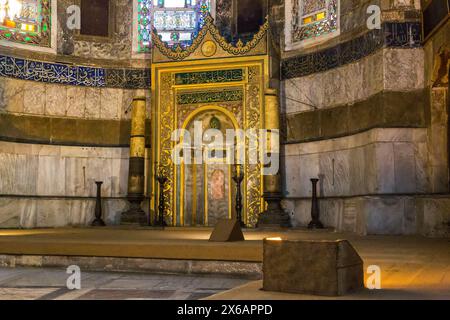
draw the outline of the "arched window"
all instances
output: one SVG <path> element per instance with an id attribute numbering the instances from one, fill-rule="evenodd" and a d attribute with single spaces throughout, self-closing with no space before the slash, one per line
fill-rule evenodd
<path id="1" fill-rule="evenodd" d="M 51 46 L 51 0 L 0 0 L 0 40 L 6 40 L 12 42 L 42 46 L 47 47 Z"/>
<path id="2" fill-rule="evenodd" d="M 203 26 L 205 17 L 211 10 L 211 0 L 137 0 L 137 52 L 142 53 L 149 52 L 151 45 L 151 30 L 154 27 L 165 42 L 172 46 L 178 44 L 184 46 L 189 45 L 199 29 Z"/>

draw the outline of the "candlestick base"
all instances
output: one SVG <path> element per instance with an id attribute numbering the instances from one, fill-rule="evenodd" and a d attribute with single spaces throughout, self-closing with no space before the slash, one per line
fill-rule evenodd
<path id="1" fill-rule="evenodd" d="M 324 225 L 319 221 L 313 221 L 308 225 L 308 229 L 324 229 Z"/>
<path id="2" fill-rule="evenodd" d="M 102 227 L 106 226 L 105 222 L 101 219 L 96 219 L 92 222 L 91 226 L 96 227 Z"/>

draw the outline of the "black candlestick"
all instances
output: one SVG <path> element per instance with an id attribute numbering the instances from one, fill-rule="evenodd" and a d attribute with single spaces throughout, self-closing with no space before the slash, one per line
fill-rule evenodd
<path id="1" fill-rule="evenodd" d="M 307 228 L 312 229 L 323 229 L 324 227 L 320 220 L 320 215 L 319 204 L 317 194 L 317 185 L 319 181 L 319 179 L 311 179 L 312 185 L 312 203 L 311 214 L 312 220 Z"/>
<path id="2" fill-rule="evenodd" d="M 95 210 L 95 219 L 92 223 L 92 226 L 98 227 L 102 227 L 107 225 L 105 223 L 102 219 L 102 206 L 101 193 L 101 189 L 103 182 L 99 181 L 96 181 L 97 189 L 96 205 Z"/>
<path id="3" fill-rule="evenodd" d="M 167 225 L 164 218 L 165 214 L 164 215 L 165 208 L 165 198 L 164 194 L 165 184 L 166 184 L 168 180 L 169 179 L 161 174 L 159 175 L 158 175 L 157 179 L 159 183 L 159 207 L 158 205 L 159 213 L 159 222 L 155 214 L 155 221 L 154 225 L 156 226 L 158 225 L 162 227 L 168 226 Z"/>
<path id="4" fill-rule="evenodd" d="M 243 170 L 241 166 L 237 166 L 236 169 L 236 173 L 233 179 L 235 182 L 237 186 L 236 188 L 237 192 L 236 197 L 236 207 L 235 205 L 236 213 L 236 219 L 240 224 L 241 228 L 245 228 L 246 226 L 244 222 L 242 220 L 242 211 L 243 207 L 242 202 L 241 185 L 244 179 L 244 175 Z"/>

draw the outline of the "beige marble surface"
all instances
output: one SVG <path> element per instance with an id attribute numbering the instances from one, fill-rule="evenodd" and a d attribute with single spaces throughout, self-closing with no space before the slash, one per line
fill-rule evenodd
<path id="1" fill-rule="evenodd" d="M 46 198 L 32 198 L 0 197 L 0 228 L 49 228 L 73 226 L 88 226 L 93 222 L 95 211 L 95 199 L 68 199 Z M 128 202 L 124 199 L 104 199 L 102 203 L 103 205 L 103 218 L 106 223 L 110 225 L 116 225 L 120 223 L 120 214 L 128 209 Z"/>
<path id="2" fill-rule="evenodd" d="M 129 156 L 129 150 L 125 148 L 92 148 L 24 144 L 7 142 L 0 142 L 0 195 L 54 196 L 93 197 L 96 193 L 95 181 L 103 181 L 103 195 L 107 197 L 121 197 L 126 196 L 127 192 Z"/>
<path id="3" fill-rule="evenodd" d="M 447 223 L 450 219 L 450 201 L 447 197 L 415 196 L 362 196 L 349 198 L 327 198 L 319 200 L 320 212 L 320 219 L 326 227 L 334 229 L 338 232 L 351 232 L 361 235 L 413 235 L 418 234 L 430 237 L 450 237 L 450 227 Z M 306 227 L 311 220 L 311 199 L 285 199 L 282 206 L 291 216 L 294 227 Z"/>
<path id="4" fill-rule="evenodd" d="M 135 90 L 108 88 L 88 88 L 72 86 L 67 86 L 55 84 L 45 84 L 37 82 L 20 80 L 7 78 L 0 78 L 0 111 L 5 111 L 10 113 L 65 118 L 97 119 L 110 120 L 130 119 L 130 114 L 125 113 L 130 105 L 134 97 L 139 96 L 149 96 L 150 93 L 145 90 Z M 147 116 L 150 118 L 150 99 L 148 99 L 148 112 Z"/>
<path id="5" fill-rule="evenodd" d="M 383 49 L 356 62 L 337 68 L 306 76 L 282 81 L 281 100 L 283 113 L 293 113 L 310 111 L 316 108 L 328 108 L 363 101 L 384 90 L 391 91 L 411 91 L 425 87 L 424 72 L 424 53 L 422 48 L 417 49 Z"/>
<path id="6" fill-rule="evenodd" d="M 285 179 L 283 185 L 285 197 L 309 197 L 311 193 L 310 178 L 321 178 L 319 194 L 326 197 L 335 196 L 349 196 L 369 194 L 402 194 L 431 192 L 426 139 L 426 129 L 375 129 L 351 136 L 323 141 L 285 145 L 281 162 Z"/>

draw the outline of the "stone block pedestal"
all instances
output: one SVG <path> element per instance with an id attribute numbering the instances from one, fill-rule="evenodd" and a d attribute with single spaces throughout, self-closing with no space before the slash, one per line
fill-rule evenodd
<path id="1" fill-rule="evenodd" d="M 263 266 L 263 290 L 288 293 L 307 294 L 326 296 L 340 296 L 364 288 L 363 260 L 347 240 L 332 241 L 290 241 L 265 239 L 264 243 Z"/>

